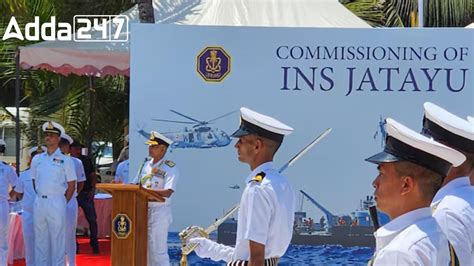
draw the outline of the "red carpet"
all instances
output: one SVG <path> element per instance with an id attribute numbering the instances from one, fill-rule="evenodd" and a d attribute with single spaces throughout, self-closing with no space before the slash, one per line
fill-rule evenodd
<path id="1" fill-rule="evenodd" d="M 79 254 L 76 255 L 76 262 L 77 266 L 103 266 L 101 265 L 107 266 L 111 265 L 110 252 L 110 248 L 111 244 L 110 239 L 99 239 L 100 254 L 93 254 L 91 246 L 89 244 L 89 238 L 83 237 L 78 237 L 79 249 Z M 15 260 L 13 266 L 25 266 L 25 261 L 23 260 Z"/>

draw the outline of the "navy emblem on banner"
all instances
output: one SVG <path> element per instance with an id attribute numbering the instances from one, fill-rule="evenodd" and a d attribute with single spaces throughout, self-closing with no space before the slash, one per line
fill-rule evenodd
<path id="1" fill-rule="evenodd" d="M 230 72 L 231 68 L 231 57 L 223 48 L 219 47 L 206 47 L 197 57 L 197 71 L 204 80 L 210 82 L 219 82 L 223 80 Z"/>
<path id="2" fill-rule="evenodd" d="M 120 213 L 115 216 L 115 217 L 112 222 L 113 231 L 117 238 L 120 239 L 125 239 L 130 235 L 131 231 L 132 223 L 129 217 L 125 214 L 120 214 Z"/>

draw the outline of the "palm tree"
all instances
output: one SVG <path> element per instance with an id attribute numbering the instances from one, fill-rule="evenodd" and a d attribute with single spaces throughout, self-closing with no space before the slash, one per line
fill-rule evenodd
<path id="1" fill-rule="evenodd" d="M 366 21 L 374 27 L 414 27 L 418 26 L 417 16 L 418 8 L 418 0 L 339 0 L 350 10 L 355 14 Z M 424 21 L 423 25 L 426 27 L 464 27 L 473 22 L 474 16 L 474 0 L 424 0 Z"/>
<path id="2" fill-rule="evenodd" d="M 90 144 L 93 139 L 115 143 L 114 152 L 118 153 L 122 147 L 122 133 L 128 119 L 128 84 L 124 77 L 110 77 L 96 80 L 92 87 L 89 77 L 72 75 L 66 77 L 42 70 L 30 70 L 21 72 L 23 86 L 22 91 L 21 105 L 30 107 L 30 122 L 23 127 L 23 132 L 28 136 L 32 143 L 37 143 L 40 138 L 39 126 L 46 120 L 53 119 L 62 124 L 70 134 L 84 143 Z M 22 28 L 25 23 L 33 20 L 35 16 L 39 16 L 41 21 L 49 21 L 52 15 L 58 16 L 58 21 L 72 20 L 74 14 L 116 14 L 129 8 L 132 4 L 130 0 L 107 0 L 101 1 L 79 0 L 74 2 L 76 8 L 71 8 L 68 0 L 68 6 L 64 6 L 64 1 L 54 0 L 3 0 L 0 4 L 0 10 L 5 10 L 11 14 L 0 17 L 0 36 L 2 36 L 12 15 L 16 18 Z M 15 68 L 15 55 L 17 47 L 31 44 L 31 42 L 9 39 L 0 43 L 0 95 L 13 95 L 10 91 L 14 88 Z M 0 101 L 0 108 L 4 107 Z"/>

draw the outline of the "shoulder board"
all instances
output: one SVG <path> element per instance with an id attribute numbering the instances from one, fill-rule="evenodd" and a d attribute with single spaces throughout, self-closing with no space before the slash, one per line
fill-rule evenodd
<path id="1" fill-rule="evenodd" d="M 174 167 L 176 164 L 173 162 L 169 160 L 167 160 L 166 159 L 165 164 L 170 167 Z"/>
<path id="2" fill-rule="evenodd" d="M 1 161 L 4 165 L 8 165 L 5 161 Z"/>
<path id="3" fill-rule="evenodd" d="M 249 181 L 251 182 L 261 182 L 264 178 L 267 175 L 263 172 L 261 172 L 257 174 L 254 178 Z"/>

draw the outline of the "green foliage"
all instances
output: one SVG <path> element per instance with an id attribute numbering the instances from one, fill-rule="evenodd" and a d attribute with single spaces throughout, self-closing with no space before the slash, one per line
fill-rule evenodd
<path id="1" fill-rule="evenodd" d="M 344 5 L 355 14 L 366 21 L 374 27 L 417 27 L 418 0 L 351 0 L 353 1 L 343 0 Z M 424 27 L 465 27 L 474 21 L 474 0 L 424 0 Z"/>
<path id="2" fill-rule="evenodd" d="M 30 107 L 30 120 L 28 125 L 22 125 L 22 130 L 29 138 L 31 143 L 41 143 L 43 137 L 39 127 L 47 120 L 53 120 L 62 124 L 70 135 L 88 145 L 94 140 L 99 141 L 112 142 L 114 146 L 114 152 L 120 152 L 123 144 L 123 129 L 128 125 L 128 83 L 125 77 L 119 77 L 94 78 L 73 75 L 65 76 L 42 70 L 21 70 L 22 92 L 21 106 Z M 105 0 L 101 1 L 81 0 L 72 1 L 66 0 L 1 0 L 0 5 L 0 10 L 6 14 L 0 18 L 0 33 L 2 37 L 12 14 L 16 18 L 22 29 L 27 22 L 32 22 L 35 16 L 40 16 L 40 22 L 49 21 L 51 16 L 56 16 L 58 21 L 71 21 L 73 16 L 77 14 L 117 14 L 133 6 L 130 0 Z M 15 76 L 15 56 L 17 47 L 32 44 L 32 42 L 10 39 L 0 43 L 0 95 L 13 95 Z M 0 109 L 5 107 L 0 103 Z"/>
<path id="3" fill-rule="evenodd" d="M 432 0 L 428 1 L 424 1 L 425 16 L 424 20 L 425 26 L 430 27 L 464 27 L 468 25 L 474 21 L 474 0 Z"/>

